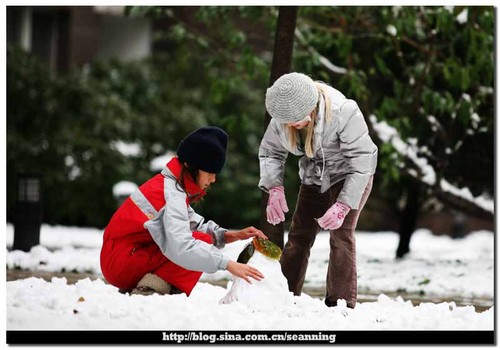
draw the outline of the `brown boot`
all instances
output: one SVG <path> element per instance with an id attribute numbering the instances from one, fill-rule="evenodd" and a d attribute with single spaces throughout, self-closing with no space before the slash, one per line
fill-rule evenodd
<path id="1" fill-rule="evenodd" d="M 135 289 L 132 290 L 131 295 L 135 294 L 138 295 L 150 295 L 156 293 L 162 295 L 169 294 L 172 288 L 171 285 L 158 276 L 152 273 L 147 273 L 138 283 Z"/>

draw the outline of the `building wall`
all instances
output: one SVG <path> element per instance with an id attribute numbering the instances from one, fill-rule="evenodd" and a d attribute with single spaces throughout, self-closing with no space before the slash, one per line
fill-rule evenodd
<path id="1" fill-rule="evenodd" d="M 68 8 L 70 12 L 69 37 L 68 49 L 70 53 L 70 67 L 79 66 L 92 61 L 94 58 L 98 50 L 99 30 L 99 19 L 92 6 L 73 6 Z"/>
<path id="2" fill-rule="evenodd" d="M 97 60 L 103 60 L 115 58 L 126 61 L 139 60 L 148 57 L 151 53 L 151 26 L 148 20 L 140 18 L 127 18 L 116 16 L 99 16 L 99 32 L 98 49 L 94 58 Z"/>
<path id="3" fill-rule="evenodd" d="M 81 66 L 97 59 L 102 60 L 113 58 L 117 58 L 123 61 L 138 60 L 148 57 L 151 53 L 152 42 L 151 25 L 149 20 L 142 18 L 128 18 L 123 15 L 123 7 L 65 6 L 8 6 L 7 11 L 7 35 L 8 43 L 18 46 L 35 55 L 49 66 L 53 70 L 66 71 L 76 66 Z"/>

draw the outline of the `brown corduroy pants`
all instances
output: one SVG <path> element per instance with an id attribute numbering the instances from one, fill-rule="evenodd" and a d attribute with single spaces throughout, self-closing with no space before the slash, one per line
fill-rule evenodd
<path id="1" fill-rule="evenodd" d="M 288 281 L 289 290 L 296 295 L 301 295 L 310 254 L 310 250 L 314 243 L 316 236 L 321 229 L 314 218 L 319 219 L 336 201 L 343 187 L 344 181 L 340 181 L 324 193 L 320 193 L 320 186 L 301 184 L 295 211 L 293 215 L 288 237 L 281 259 L 282 272 Z M 326 280 L 326 292 L 325 303 L 329 306 L 336 306 L 338 298 L 346 300 L 348 307 L 354 308 L 357 300 L 357 281 L 355 237 L 354 233 L 360 213 L 370 194 L 373 182 L 372 176 L 365 189 L 358 209 L 350 211 L 339 229 L 330 231 L 330 252 L 328 270 Z"/>

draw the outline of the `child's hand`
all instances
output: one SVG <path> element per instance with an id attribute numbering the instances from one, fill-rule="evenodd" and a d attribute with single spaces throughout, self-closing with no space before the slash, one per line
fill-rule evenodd
<path id="1" fill-rule="evenodd" d="M 238 240 L 243 240 L 254 237 L 260 237 L 264 239 L 268 239 L 268 238 L 262 231 L 255 228 L 255 227 L 251 226 L 243 229 L 239 231 L 227 231 L 225 235 L 226 244 L 227 243 L 231 243 Z"/>
<path id="2" fill-rule="evenodd" d="M 251 277 L 259 282 L 265 276 L 261 272 L 252 266 L 236 262 L 230 260 L 227 266 L 227 270 L 233 275 L 243 279 L 250 284 L 252 283 L 249 277 Z"/>
<path id="3" fill-rule="evenodd" d="M 240 230 L 239 233 L 239 240 L 243 240 L 254 237 L 260 237 L 264 239 L 268 239 L 268 237 L 260 230 L 252 226 Z"/>

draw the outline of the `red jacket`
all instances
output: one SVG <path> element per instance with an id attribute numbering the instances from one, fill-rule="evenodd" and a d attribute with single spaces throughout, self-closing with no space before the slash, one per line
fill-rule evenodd
<path id="1" fill-rule="evenodd" d="M 191 208 L 190 204 L 202 198 L 206 193 L 193 180 L 189 174 L 184 175 L 185 193 L 176 182 L 181 176 L 181 164 L 175 156 L 169 162 L 163 171 L 146 182 L 124 202 L 112 217 L 104 233 L 104 241 L 117 240 L 135 247 L 149 244 L 156 243 L 167 258 L 183 268 L 210 273 L 226 269 L 229 259 L 222 254 L 218 249 L 225 245 L 224 234 L 226 230 L 220 227 L 212 221 L 205 222 L 204 218 L 198 214 Z M 192 231 L 204 232 L 212 236 L 214 246 L 193 238 Z"/>

